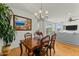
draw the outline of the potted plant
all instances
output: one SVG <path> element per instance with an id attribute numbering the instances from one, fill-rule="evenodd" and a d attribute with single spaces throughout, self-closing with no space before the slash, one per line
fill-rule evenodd
<path id="1" fill-rule="evenodd" d="M 9 50 L 10 49 L 8 49 L 11 44 L 14 39 L 15 41 L 15 29 L 10 25 L 10 21 L 12 17 L 12 12 L 10 8 L 5 4 L 0 3 L 0 38 L 3 39 L 4 45 L 2 48 L 3 55 L 7 55 L 7 54 Z"/>

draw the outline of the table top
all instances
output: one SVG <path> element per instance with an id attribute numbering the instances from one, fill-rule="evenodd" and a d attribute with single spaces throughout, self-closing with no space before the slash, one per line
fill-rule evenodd
<path id="1" fill-rule="evenodd" d="M 32 48 L 39 46 L 37 47 L 41 46 L 40 40 L 39 40 L 32 38 L 28 38 L 24 40 L 21 40 L 21 43 L 26 47 L 29 49 L 34 49 Z M 43 40 L 44 42 L 49 42 L 49 41 L 48 37 L 47 39 Z M 46 44 L 47 44 L 48 43 L 46 43 Z"/>
<path id="2" fill-rule="evenodd" d="M 21 43 L 25 46 L 30 49 L 32 49 L 37 46 L 38 46 L 38 40 L 34 39 L 28 39 L 24 40 L 21 40 Z"/>

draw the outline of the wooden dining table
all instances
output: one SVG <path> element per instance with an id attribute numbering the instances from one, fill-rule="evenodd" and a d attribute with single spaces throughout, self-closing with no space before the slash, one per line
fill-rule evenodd
<path id="1" fill-rule="evenodd" d="M 39 40 L 37 40 L 33 38 L 34 39 L 30 39 L 20 40 L 20 42 L 21 54 L 19 55 L 22 55 L 23 51 L 22 45 L 25 46 L 26 50 L 28 50 L 28 56 L 30 52 L 31 54 L 29 55 L 33 54 L 33 51 L 35 47 L 39 47 L 40 45 L 41 44 L 37 41 Z"/>

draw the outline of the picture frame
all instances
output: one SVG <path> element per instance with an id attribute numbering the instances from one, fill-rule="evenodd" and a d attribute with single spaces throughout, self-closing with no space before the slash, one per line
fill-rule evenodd
<path id="1" fill-rule="evenodd" d="M 15 29 L 15 30 L 20 31 L 28 31 L 32 30 L 32 19 L 21 16 L 17 15 L 13 15 L 13 25 Z"/>

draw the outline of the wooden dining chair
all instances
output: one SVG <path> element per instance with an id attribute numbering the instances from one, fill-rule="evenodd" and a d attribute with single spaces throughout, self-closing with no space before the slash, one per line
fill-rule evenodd
<path id="1" fill-rule="evenodd" d="M 53 48 L 53 53 L 54 51 L 53 55 L 55 55 L 55 45 L 56 37 L 56 33 L 53 33 L 51 36 L 50 41 L 51 39 L 51 48 Z M 51 53 L 51 50 L 50 51 Z"/>
<path id="2" fill-rule="evenodd" d="M 32 38 L 32 34 L 28 32 L 25 34 L 24 33 L 24 38 L 27 39 L 28 38 Z"/>
<path id="3" fill-rule="evenodd" d="M 51 36 L 47 35 L 41 39 L 41 55 L 43 56 L 47 55 L 48 57 L 48 48 L 50 41 L 50 37 Z"/>
<path id="4" fill-rule="evenodd" d="M 23 52 L 23 46 L 24 46 L 26 50 L 24 51 L 28 54 L 26 55 L 31 55 L 32 50 L 31 52 L 32 42 L 32 34 L 31 33 L 28 33 L 24 34 L 24 36 L 25 40 L 20 40 L 20 46 L 21 52 L 20 56 L 22 56 Z"/>
<path id="5" fill-rule="evenodd" d="M 47 57 L 48 55 L 48 48 L 50 53 L 49 54 L 51 57 L 51 50 L 53 47 L 53 55 L 55 55 L 55 45 L 56 37 L 56 33 L 53 33 L 53 34 L 45 36 L 44 39 L 43 37 L 41 43 L 42 41 L 42 47 L 45 47 L 47 49 L 46 52 Z M 49 37 L 49 40 L 46 40 L 47 37 Z"/>

